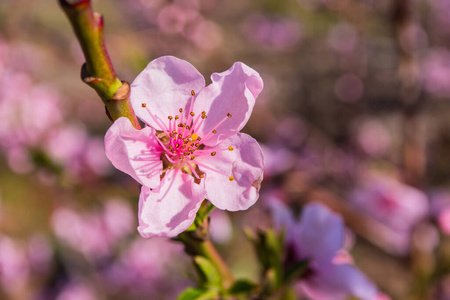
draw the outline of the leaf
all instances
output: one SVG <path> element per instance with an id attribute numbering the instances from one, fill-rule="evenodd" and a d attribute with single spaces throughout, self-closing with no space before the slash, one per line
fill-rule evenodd
<path id="1" fill-rule="evenodd" d="M 230 294 L 241 294 L 243 293 L 248 294 L 257 288 L 257 285 L 249 280 L 245 279 L 240 279 L 236 281 L 235 282 L 230 288 L 229 291 Z"/>
<path id="2" fill-rule="evenodd" d="M 188 288 L 182 292 L 177 298 L 177 300 L 207 300 L 218 299 L 218 296 L 217 291 L 213 290 L 208 290 L 197 288 Z"/>
<path id="3" fill-rule="evenodd" d="M 221 278 L 219 273 L 215 266 L 207 259 L 201 256 L 196 256 L 194 259 L 194 264 L 202 278 L 200 283 L 206 286 L 217 286 L 215 287 L 221 286 Z"/>
<path id="4" fill-rule="evenodd" d="M 197 288 L 188 288 L 182 292 L 177 298 L 177 300 L 195 300 L 202 296 L 205 292 L 205 290 Z"/>

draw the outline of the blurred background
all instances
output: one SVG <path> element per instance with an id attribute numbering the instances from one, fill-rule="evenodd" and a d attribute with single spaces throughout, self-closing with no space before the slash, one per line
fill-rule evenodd
<path id="1" fill-rule="evenodd" d="M 211 235 L 236 275 L 257 280 L 259 269 L 251 246 L 241 228 L 269 228 L 272 223 L 268 208 L 272 200 L 283 201 L 298 213 L 306 202 L 322 202 L 342 215 L 348 227 L 348 246 L 358 266 L 391 299 L 450 299 L 450 105 L 450 0 L 245 0 L 235 1 L 201 0 L 93 0 L 94 9 L 104 15 L 106 44 L 119 78 L 131 82 L 152 59 L 162 55 L 173 55 L 191 62 L 208 80 L 211 73 L 225 71 L 236 61 L 243 61 L 261 74 L 265 87 L 244 130 L 260 142 L 265 153 L 266 167 L 260 199 L 250 210 L 231 214 L 216 210 L 212 215 Z M 193 284 L 193 268 L 181 245 L 164 239 L 143 240 L 136 232 L 139 186 L 132 178 L 112 168 L 104 153 L 103 136 L 110 124 L 96 92 L 80 81 L 80 69 L 84 59 L 68 21 L 55 0 L 1 0 L 0 5 L 0 299 L 72 300 L 119 299 L 174 299 L 183 288 Z"/>

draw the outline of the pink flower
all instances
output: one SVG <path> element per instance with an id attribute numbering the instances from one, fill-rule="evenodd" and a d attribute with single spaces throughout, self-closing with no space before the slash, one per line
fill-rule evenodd
<path id="1" fill-rule="evenodd" d="M 323 206 L 315 203 L 305 206 L 300 221 L 296 221 L 291 212 L 280 202 L 272 201 L 271 205 L 277 227 L 284 226 L 286 230 L 286 242 L 287 249 L 292 249 L 293 257 L 287 257 L 295 261 L 309 260 L 309 269 L 306 275 L 300 279 L 297 286 L 300 293 L 314 300 L 335 300 L 346 299 L 352 295 L 363 300 L 371 300 L 376 297 L 377 289 L 352 263 L 352 259 L 349 253 L 344 249 L 345 243 L 345 228 L 341 218 Z"/>
<path id="2" fill-rule="evenodd" d="M 131 92 L 131 101 L 137 116 L 149 126 L 137 131 L 126 118 L 118 118 L 105 135 L 105 147 L 107 156 L 116 168 L 128 174 L 143 185 L 140 197 L 138 230 L 143 237 L 161 236 L 174 237 L 189 227 L 193 221 L 202 201 L 206 198 L 220 209 L 234 211 L 246 209 L 256 202 L 263 173 L 263 155 L 258 143 L 248 135 L 239 132 L 248 121 L 257 97 L 263 88 L 263 83 L 258 73 L 239 61 L 225 72 L 211 74 L 212 83 L 206 87 L 204 77 L 188 62 L 169 56 L 153 60 L 133 82 Z"/>

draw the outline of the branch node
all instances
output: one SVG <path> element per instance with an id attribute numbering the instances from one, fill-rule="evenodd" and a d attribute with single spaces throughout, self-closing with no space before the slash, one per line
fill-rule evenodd
<path id="1" fill-rule="evenodd" d="M 86 84 L 90 84 L 102 81 L 102 79 L 100 78 L 95 78 L 89 75 L 88 71 L 87 70 L 86 64 L 85 62 L 82 66 L 81 71 L 81 77 L 82 81 L 86 83 Z"/>
<path id="2" fill-rule="evenodd" d="M 130 86 L 128 82 L 124 81 L 122 81 L 122 85 L 115 93 L 111 100 L 118 101 L 122 101 L 128 99 L 130 94 Z"/>

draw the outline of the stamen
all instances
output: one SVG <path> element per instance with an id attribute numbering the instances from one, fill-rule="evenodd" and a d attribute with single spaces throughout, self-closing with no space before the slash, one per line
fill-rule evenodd
<path id="1" fill-rule="evenodd" d="M 215 128 L 216 128 L 217 128 L 222 124 L 229 118 L 231 117 L 231 115 L 229 112 L 226 117 L 223 119 L 217 124 L 216 124 Z M 217 132 L 216 129 L 214 129 L 212 132 L 212 135 L 211 133 L 207 134 L 204 138 L 203 136 L 204 141 L 208 140 L 211 136 Z"/>
<path id="2" fill-rule="evenodd" d="M 192 165 L 191 165 L 189 161 L 186 161 L 186 163 L 191 170 L 194 176 L 198 179 L 200 179 L 200 177 L 198 175 L 195 171 L 195 170 Z"/>
<path id="3" fill-rule="evenodd" d="M 145 108 L 157 125 L 163 130 L 167 132 L 169 132 L 169 130 L 164 123 L 165 122 L 160 121 L 157 116 L 156 116 L 152 114 L 146 104 L 141 107 Z M 144 102 L 143 104 L 145 104 Z"/>

